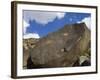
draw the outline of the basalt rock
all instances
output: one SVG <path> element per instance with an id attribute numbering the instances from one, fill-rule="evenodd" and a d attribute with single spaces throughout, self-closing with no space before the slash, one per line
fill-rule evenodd
<path id="1" fill-rule="evenodd" d="M 35 44 L 34 48 L 30 48 L 29 51 L 30 55 L 30 59 L 31 59 L 33 68 L 35 67 L 40 68 L 44 68 L 61 67 L 70 67 L 74 65 L 74 64 L 80 56 L 85 54 L 84 52 L 90 48 L 89 46 L 90 42 L 90 31 L 85 24 L 86 23 L 80 23 L 78 24 L 66 25 L 62 28 L 56 31 L 51 33 L 44 37 L 39 39 L 39 41 Z"/>

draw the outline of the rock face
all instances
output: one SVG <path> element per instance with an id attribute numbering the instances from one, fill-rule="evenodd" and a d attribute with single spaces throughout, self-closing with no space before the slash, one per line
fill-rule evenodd
<path id="1" fill-rule="evenodd" d="M 23 39 L 23 66 L 25 70 L 27 67 L 27 62 L 30 55 L 30 48 L 34 48 L 35 47 L 35 43 L 38 42 L 38 39 L 35 39 L 32 38 L 28 39 Z M 29 63 L 30 63 L 30 62 L 29 61 Z"/>
<path id="2" fill-rule="evenodd" d="M 61 67 L 69 67 L 73 66 L 73 65 L 78 59 L 81 55 L 84 55 L 86 50 L 88 50 L 89 47 L 90 49 L 90 30 L 86 27 L 85 23 L 79 23 L 81 24 L 66 25 L 61 29 L 59 29 L 59 30 L 49 34 L 46 36 L 40 39 L 39 40 L 35 45 L 34 48 L 30 47 L 29 50 L 30 58 L 32 62 L 32 65 L 30 65 L 34 68 L 35 67 L 40 68 L 44 68 Z"/>

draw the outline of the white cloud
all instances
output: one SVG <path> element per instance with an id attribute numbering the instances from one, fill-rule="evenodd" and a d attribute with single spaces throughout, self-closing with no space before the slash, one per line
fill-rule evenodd
<path id="1" fill-rule="evenodd" d="M 56 18 L 60 19 L 64 17 L 65 13 L 63 12 L 51 12 L 47 11 L 49 12 L 37 11 L 24 11 L 24 20 L 27 22 L 31 21 L 29 20 L 34 20 L 38 23 L 44 25 L 49 23 L 50 22 L 51 22 Z"/>
<path id="2" fill-rule="evenodd" d="M 58 18 L 59 19 L 63 18 L 65 15 L 65 13 L 61 12 L 50 12 L 36 11 L 24 11 L 24 15 L 23 26 L 23 30 L 24 36 L 23 34 L 24 38 L 24 39 L 31 38 L 40 38 L 40 36 L 36 33 L 32 32 L 34 33 L 28 33 L 27 35 L 26 31 L 29 26 L 30 26 L 29 21 L 34 20 L 38 23 L 44 25 L 48 24 L 50 22 L 54 21 L 54 19 Z"/>
<path id="3" fill-rule="evenodd" d="M 91 17 L 87 17 L 85 18 L 79 22 L 76 23 L 79 23 L 84 22 L 88 28 L 89 29 L 91 30 Z"/>
<path id="4" fill-rule="evenodd" d="M 24 20 L 23 21 L 23 29 L 24 33 L 23 31 L 24 35 L 26 32 L 27 26 L 28 28 L 30 24 L 28 23 Z"/>
<path id="5" fill-rule="evenodd" d="M 32 38 L 37 38 L 37 39 L 41 37 L 36 33 L 27 33 L 29 34 L 25 34 L 23 38 L 25 39 Z"/>
<path id="6" fill-rule="evenodd" d="M 60 19 L 64 17 L 65 15 L 65 13 L 57 12 L 59 13 L 55 13 L 57 14 L 57 18 Z"/>

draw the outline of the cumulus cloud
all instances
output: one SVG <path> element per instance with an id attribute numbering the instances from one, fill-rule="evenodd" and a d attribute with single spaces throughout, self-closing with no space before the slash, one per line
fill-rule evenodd
<path id="1" fill-rule="evenodd" d="M 23 32 L 25 35 L 27 27 L 29 27 L 30 24 L 28 23 L 24 20 L 23 21 Z"/>
<path id="2" fill-rule="evenodd" d="M 91 30 L 91 17 L 87 17 L 83 19 L 79 22 L 78 23 L 84 22 L 88 28 L 89 29 Z"/>
<path id="3" fill-rule="evenodd" d="M 49 12 L 39 11 L 24 11 L 24 20 L 27 22 L 31 21 L 29 20 L 34 20 L 38 23 L 44 25 L 49 23 L 50 22 L 51 22 L 56 18 L 60 19 L 64 17 L 65 13 L 63 12 L 51 12 L 47 11 Z"/>
<path id="4" fill-rule="evenodd" d="M 55 13 L 57 14 L 57 18 L 60 19 L 64 17 L 65 15 L 65 13 L 61 12 L 63 13 L 60 12 Z"/>
<path id="5" fill-rule="evenodd" d="M 54 21 L 55 17 L 56 18 L 60 19 L 64 17 L 65 13 L 61 12 L 51 12 L 47 11 L 49 12 L 37 11 L 24 11 L 24 13 L 23 18 L 24 16 L 23 25 L 23 32 L 24 36 L 23 34 L 24 38 L 24 39 L 29 38 L 40 38 L 40 36 L 36 33 L 32 32 L 34 33 L 26 33 L 27 28 L 30 26 L 29 21 L 34 20 L 38 23 L 44 25 L 48 24 L 50 22 Z"/>
<path id="6" fill-rule="evenodd" d="M 32 38 L 37 38 L 37 39 L 41 37 L 36 33 L 27 33 L 29 34 L 25 34 L 23 38 L 25 39 Z"/>

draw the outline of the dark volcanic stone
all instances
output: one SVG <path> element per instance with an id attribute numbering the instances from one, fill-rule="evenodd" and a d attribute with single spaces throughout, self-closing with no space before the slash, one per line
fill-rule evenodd
<path id="1" fill-rule="evenodd" d="M 79 23 L 81 24 L 66 25 L 61 29 L 59 29 L 59 30 L 49 34 L 46 36 L 40 39 L 39 40 L 36 44 L 35 47 L 30 49 L 30 53 L 31 59 L 34 65 L 33 66 L 37 65 L 41 65 L 40 67 L 41 69 L 41 66 L 45 68 L 56 67 L 65 67 L 72 66 L 81 54 L 87 49 L 88 45 L 88 44 L 90 41 L 90 32 L 84 23 Z"/>

